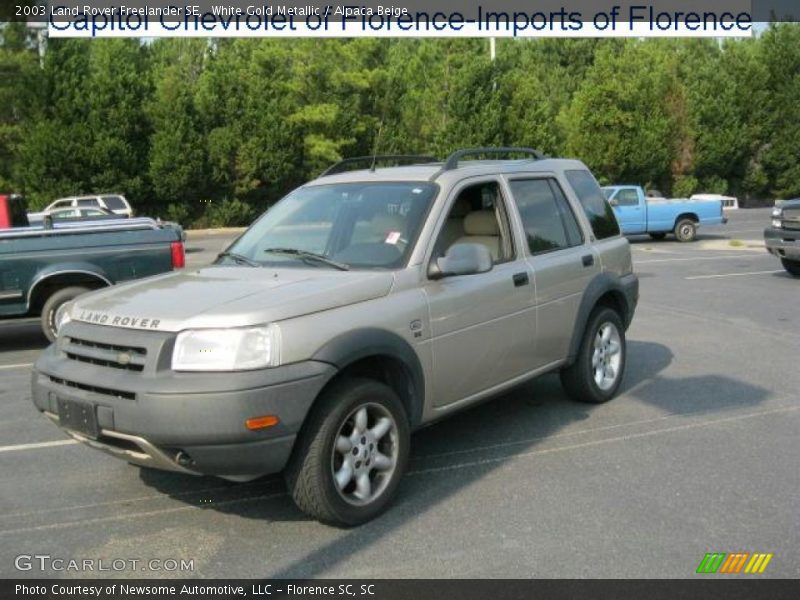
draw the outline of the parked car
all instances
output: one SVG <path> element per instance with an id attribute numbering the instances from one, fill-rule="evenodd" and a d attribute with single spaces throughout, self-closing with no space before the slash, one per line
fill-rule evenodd
<path id="1" fill-rule="evenodd" d="M 764 230 L 765 243 L 767 251 L 779 258 L 786 271 L 796 277 L 800 277 L 800 198 L 783 201 L 776 205 L 772 212 L 771 226 Z"/>
<path id="2" fill-rule="evenodd" d="M 221 254 L 214 265 L 118 286 L 79 297 L 61 310 L 58 341 L 36 361 L 32 385 L 33 404 L 75 439 L 131 463 L 190 474 L 207 474 L 240 481 L 283 470 L 291 495 L 302 510 L 326 522 L 354 525 L 376 517 L 392 500 L 408 461 L 411 431 L 547 372 L 558 371 L 569 395 L 582 402 L 606 402 L 618 392 L 626 364 L 625 332 L 633 317 L 639 293 L 629 245 L 592 174 L 580 161 L 545 158 L 531 149 L 469 149 L 456 152 L 444 161 L 375 169 L 382 156 L 346 160 L 278 202 Z M 510 151 L 526 160 L 464 160 L 475 156 L 507 156 Z"/>
<path id="3" fill-rule="evenodd" d="M 673 233 L 678 241 L 687 242 L 696 240 L 697 229 L 702 225 L 726 224 L 728 218 L 724 216 L 721 202 L 717 200 L 695 201 L 684 199 L 668 199 L 657 197 L 647 197 L 641 186 L 629 185 L 617 185 L 602 188 L 616 215 L 624 235 L 648 234 L 654 239 L 664 239 L 668 233 Z"/>
<path id="4" fill-rule="evenodd" d="M 55 222 L 99 221 L 113 219 L 129 218 L 125 215 L 118 215 L 107 209 L 98 207 L 75 207 L 71 208 L 60 208 L 54 209 L 46 213 L 32 213 L 37 216 L 32 219 L 29 213 L 29 221 L 31 225 L 42 223 L 47 215 Z"/>
<path id="5" fill-rule="evenodd" d="M 99 195 L 86 195 L 63 198 L 56 200 L 50 204 L 40 213 L 29 213 L 29 219 L 34 220 L 40 220 L 42 214 L 47 214 L 56 209 L 71 208 L 102 208 L 110 211 L 117 215 L 128 217 L 133 216 L 133 211 L 130 205 L 126 199 L 122 194 L 101 194 Z"/>
<path id="6" fill-rule="evenodd" d="M 51 228 L 23 226 L 0 230 L 0 319 L 40 317 L 43 332 L 52 342 L 58 330 L 56 315 L 61 307 L 83 293 L 117 283 L 166 272 L 184 266 L 183 231 L 172 224 L 161 224 L 149 219 L 117 219 L 103 223 L 57 222 Z"/>

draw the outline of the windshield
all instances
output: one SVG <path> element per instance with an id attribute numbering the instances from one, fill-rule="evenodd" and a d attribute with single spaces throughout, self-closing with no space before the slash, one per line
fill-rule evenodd
<path id="1" fill-rule="evenodd" d="M 272 207 L 226 251 L 259 264 L 274 266 L 290 263 L 318 268 L 336 266 L 321 260 L 310 260 L 315 255 L 351 268 L 399 268 L 405 263 L 438 187 L 426 182 L 388 182 L 384 183 L 352 183 L 315 186 L 298 189 Z M 225 258 L 235 263 L 235 256 Z"/>

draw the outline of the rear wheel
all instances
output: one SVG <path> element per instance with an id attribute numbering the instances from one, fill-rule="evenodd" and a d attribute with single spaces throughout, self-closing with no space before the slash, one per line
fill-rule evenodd
<path id="1" fill-rule="evenodd" d="M 678 221 L 675 227 L 674 232 L 677 239 L 681 242 L 690 242 L 695 240 L 696 238 L 697 227 L 695 222 L 690 219 L 686 218 Z"/>
<path id="2" fill-rule="evenodd" d="M 615 310 L 605 307 L 599 307 L 592 313 L 580 345 L 576 361 L 561 372 L 561 381 L 569 396 L 574 400 L 591 403 L 601 403 L 610 400 L 616 393 L 622 381 L 626 360 L 626 344 L 624 328 L 620 317 Z"/>
<path id="3" fill-rule="evenodd" d="M 786 271 L 795 277 L 800 277 L 800 261 L 789 260 L 784 258 L 781 259 L 782 264 Z"/>
<path id="4" fill-rule="evenodd" d="M 649 233 L 650 237 L 654 240 L 661 240 L 665 239 L 666 235 L 666 233 L 662 232 L 658 232 L 656 233 Z"/>
<path id="5" fill-rule="evenodd" d="M 90 291 L 90 289 L 82 286 L 71 286 L 57 291 L 50 296 L 44 304 L 41 313 L 41 321 L 42 331 L 49 341 L 53 342 L 57 336 L 56 315 L 59 308 L 80 295 Z"/>
<path id="6" fill-rule="evenodd" d="M 298 439 L 296 448 L 285 473 L 288 488 L 295 502 L 302 511 L 324 522 L 347 526 L 358 525 L 374 518 L 387 508 L 394 495 L 407 465 L 410 440 L 409 425 L 402 403 L 393 390 L 380 382 L 366 379 L 347 379 L 333 385 L 315 407 Z"/>

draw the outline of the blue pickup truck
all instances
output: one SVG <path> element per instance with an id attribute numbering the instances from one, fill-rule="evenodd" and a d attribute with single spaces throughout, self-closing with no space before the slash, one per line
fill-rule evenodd
<path id="1" fill-rule="evenodd" d="M 640 186 L 630 185 L 616 185 L 602 188 L 606 197 L 613 208 L 624 235 L 648 234 L 654 239 L 664 239 L 668 233 L 673 233 L 678 241 L 688 242 L 696 240 L 697 230 L 700 225 L 715 225 L 727 223 L 727 219 L 723 213 L 722 201 L 718 200 L 669 199 L 658 197 L 647 197 Z"/>

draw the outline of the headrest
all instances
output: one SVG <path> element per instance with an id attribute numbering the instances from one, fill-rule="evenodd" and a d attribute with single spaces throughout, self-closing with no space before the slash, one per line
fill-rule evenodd
<path id="1" fill-rule="evenodd" d="M 469 213 L 464 219 L 464 230 L 466 235 L 483 236 L 499 236 L 499 229 L 496 217 L 493 211 L 487 210 L 482 210 Z"/>

